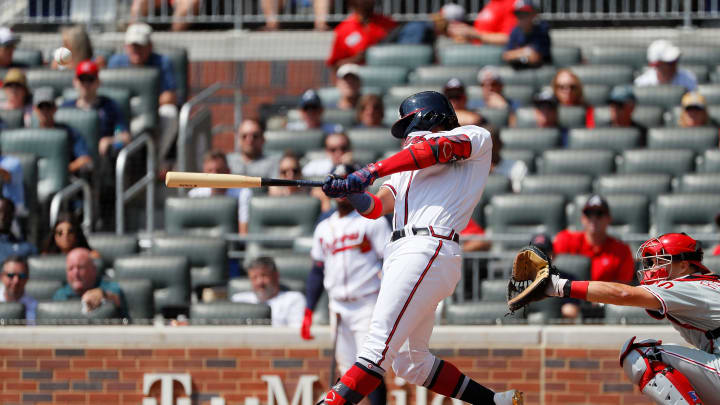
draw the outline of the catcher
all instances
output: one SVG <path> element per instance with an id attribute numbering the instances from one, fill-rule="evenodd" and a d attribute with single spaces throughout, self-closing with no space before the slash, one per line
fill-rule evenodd
<path id="1" fill-rule="evenodd" d="M 550 297 L 570 297 L 594 302 L 645 308 L 650 316 L 658 319 L 667 318 L 684 339 L 697 349 L 667 344 L 651 339 L 636 341 L 634 336 L 623 345 L 620 355 L 620 363 L 629 379 L 639 386 L 640 390 L 657 404 L 695 404 L 720 405 L 720 276 L 712 274 L 702 263 L 703 252 L 696 241 L 685 233 L 668 233 L 645 242 L 638 250 L 638 259 L 643 264 L 638 272 L 639 286 L 631 286 L 619 283 L 596 281 L 570 281 L 559 276 L 546 256 L 538 249 L 532 246 L 524 248 L 517 254 L 513 266 L 513 274 L 508 286 L 508 304 L 511 312 L 522 308 L 531 302 Z"/>

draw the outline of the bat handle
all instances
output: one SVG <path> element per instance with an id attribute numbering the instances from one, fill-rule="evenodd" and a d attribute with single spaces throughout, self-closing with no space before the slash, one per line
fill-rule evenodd
<path id="1" fill-rule="evenodd" d="M 283 179 L 265 178 L 261 178 L 261 186 L 286 186 L 309 187 L 323 187 L 324 182 L 320 181 L 308 180 L 295 180 Z"/>

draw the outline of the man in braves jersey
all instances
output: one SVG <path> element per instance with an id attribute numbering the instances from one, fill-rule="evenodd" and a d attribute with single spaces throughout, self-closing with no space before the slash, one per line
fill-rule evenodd
<path id="1" fill-rule="evenodd" d="M 315 263 L 307 281 L 306 296 L 307 305 L 301 332 L 302 339 L 311 339 L 310 330 L 312 315 L 324 287 L 329 297 L 330 320 L 335 334 L 336 344 L 335 355 L 340 372 L 344 373 L 352 367 L 358 351 L 367 334 L 371 317 L 380 288 L 380 275 L 384 250 L 391 237 L 391 230 L 387 221 L 383 220 L 375 221 L 361 216 L 345 197 L 336 200 L 338 209 L 329 217 L 320 222 L 314 231 L 311 255 Z M 384 405 L 386 401 L 386 386 L 382 383 L 368 396 L 372 405 Z M 334 175 L 343 177 L 360 168 L 355 165 L 339 165 L 333 171 Z"/>
<path id="2" fill-rule="evenodd" d="M 475 126 L 458 127 L 457 117 L 449 101 L 440 93 L 428 91 L 409 96 L 400 106 L 400 119 L 391 127 L 393 136 L 404 139 L 404 148 L 397 154 L 352 173 L 344 179 L 328 175 L 322 190 L 330 197 L 346 197 L 361 215 L 375 220 L 394 212 L 392 241 L 386 246 L 380 292 L 372 317 L 369 332 L 355 363 L 329 391 L 323 401 L 331 405 L 356 404 L 379 385 L 386 370 L 391 366 L 396 375 L 413 384 L 421 385 L 436 393 L 474 404 L 516 405 L 522 403 L 522 394 L 514 390 L 496 393 L 461 373 L 456 366 L 433 355 L 428 348 L 434 322 L 434 314 L 438 303 L 453 293 L 460 278 L 462 258 L 458 234 L 467 224 L 474 209 L 480 198 L 490 171 L 492 143 L 488 130 Z M 375 196 L 365 191 L 376 178 L 391 176 Z"/>
<path id="3" fill-rule="evenodd" d="M 571 281 L 554 274 L 545 292 L 549 296 L 567 297 L 596 302 L 645 308 L 650 316 L 658 319 L 667 318 L 673 326 L 694 349 L 650 339 L 638 341 L 633 337 L 626 342 L 621 351 L 620 363 L 629 379 L 638 385 L 641 391 L 658 404 L 693 404 L 720 405 L 720 276 L 714 275 L 702 263 L 703 252 L 696 241 L 685 233 L 668 233 L 647 241 L 638 249 L 638 258 L 643 263 L 638 275 L 641 286 L 631 286 L 618 283 L 598 281 Z"/>

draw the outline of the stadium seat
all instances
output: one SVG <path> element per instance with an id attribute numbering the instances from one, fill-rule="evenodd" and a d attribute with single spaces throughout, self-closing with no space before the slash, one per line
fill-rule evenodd
<path id="1" fill-rule="evenodd" d="M 357 121 L 356 119 L 357 115 L 355 110 L 348 110 L 336 109 L 325 109 L 323 112 L 323 122 L 328 123 L 340 125 L 344 128 L 350 128 L 356 125 Z"/>
<path id="2" fill-rule="evenodd" d="M 419 67 L 409 74 L 409 83 L 416 85 L 424 85 L 443 86 L 449 79 L 454 77 L 460 79 L 463 83 L 468 84 L 476 82 L 477 78 L 478 68 L 474 67 L 462 67 L 435 65 Z"/>
<path id="3" fill-rule="evenodd" d="M 321 99 L 322 103 L 325 108 L 333 108 L 337 105 L 340 95 L 338 88 L 334 86 L 328 87 L 322 87 L 316 89 L 318 95 Z M 363 86 L 361 89 L 361 94 L 373 94 L 382 95 L 382 89 L 380 88 L 369 86 Z"/>
<path id="4" fill-rule="evenodd" d="M 595 176 L 612 173 L 615 168 L 615 156 L 614 152 L 607 150 L 574 150 L 560 149 L 558 150 L 548 150 L 542 153 L 542 157 L 538 159 L 538 172 L 544 174 L 583 174 Z"/>
<path id="5" fill-rule="evenodd" d="M 128 315 L 133 324 L 149 324 L 155 313 L 153 291 L 153 285 L 151 280 L 142 278 L 136 279 L 121 279 L 117 281 L 125 297 L 128 309 Z"/>
<path id="6" fill-rule="evenodd" d="M 42 52 L 36 49 L 22 48 L 18 48 L 14 50 L 12 58 L 12 62 L 18 64 L 25 65 L 30 68 L 39 67 L 43 66 L 43 61 Z"/>
<path id="7" fill-rule="evenodd" d="M 493 196 L 485 209 L 485 217 L 488 225 L 487 229 L 490 234 L 499 234 L 506 233 L 519 234 L 522 238 L 515 242 L 504 242 L 496 244 L 502 248 L 513 248 L 525 245 L 531 234 L 543 232 L 554 234 L 565 228 L 566 223 L 565 214 L 565 197 L 555 194 L 507 194 Z"/>
<path id="8" fill-rule="evenodd" d="M 662 107 L 645 105 L 636 105 L 635 109 L 632 114 L 632 120 L 647 128 L 655 127 L 659 127 L 663 125 L 663 113 L 664 111 Z M 610 127 L 610 114 L 609 107 L 595 107 L 594 114 L 596 127 Z"/>
<path id="9" fill-rule="evenodd" d="M 577 65 L 570 68 L 578 77 L 584 85 L 604 85 L 611 86 L 629 84 L 633 82 L 633 68 L 629 66 L 619 65 Z"/>
<path id="10" fill-rule="evenodd" d="M 528 106 L 526 107 L 521 107 L 516 109 L 515 112 L 516 121 L 515 122 L 515 128 L 524 129 L 537 127 L 537 123 L 533 107 Z"/>
<path id="11" fill-rule="evenodd" d="M 110 268 L 115 259 L 126 256 L 136 255 L 139 249 L 137 237 L 131 234 L 119 235 L 112 233 L 95 233 L 86 235 L 88 242 L 92 249 L 99 252 L 105 269 Z"/>
<path id="12" fill-rule="evenodd" d="M 584 58 L 589 64 L 596 65 L 610 65 L 617 64 L 626 65 L 636 69 L 642 68 L 647 65 L 646 52 L 646 47 L 619 45 L 595 45 L 583 48 Z"/>
<path id="13" fill-rule="evenodd" d="M 604 322 L 607 324 L 661 324 L 666 321 L 656 319 L 648 315 L 645 309 L 638 307 L 613 305 L 611 304 L 606 304 L 604 308 L 605 315 L 604 316 Z"/>
<path id="14" fill-rule="evenodd" d="M 409 69 L 401 66 L 360 66 L 358 73 L 362 81 L 363 85 L 368 86 L 377 87 L 382 89 L 386 89 L 390 87 L 406 83 Z"/>
<path id="15" fill-rule="evenodd" d="M 277 152 L 281 153 L 288 149 L 300 156 L 311 150 L 320 149 L 324 148 L 324 133 L 320 130 L 293 131 L 291 130 L 275 130 L 265 132 L 265 144 L 264 149 L 269 152 Z"/>
<path id="16" fill-rule="evenodd" d="M 451 303 L 447 304 L 445 310 L 445 316 L 447 324 L 452 325 L 482 325 L 508 323 L 515 323 L 519 322 L 521 312 L 518 312 L 513 315 L 508 315 L 508 307 L 504 300 L 501 302 L 474 302 L 453 304 Z"/>
<path id="17" fill-rule="evenodd" d="M 158 126 L 158 116 L 157 112 L 158 106 L 159 87 L 160 83 L 158 70 L 154 68 L 115 68 L 113 69 L 102 69 L 99 75 L 100 79 L 104 86 L 109 87 L 123 88 L 129 90 L 131 95 L 130 101 L 131 115 L 128 119 L 130 123 L 130 128 L 133 134 L 137 134 L 145 130 L 152 130 Z"/>
<path id="18" fill-rule="evenodd" d="M 708 268 L 715 274 L 720 275 L 720 255 L 716 255 L 712 256 L 706 254 L 703 259 L 703 264 Z"/>
<path id="19" fill-rule="evenodd" d="M 24 305 L 18 302 L 0 302 L 0 321 L 3 321 L 3 323 L 13 323 L 12 319 L 13 320 L 21 321 L 25 319 L 25 309 Z"/>
<path id="20" fill-rule="evenodd" d="M 711 105 L 709 106 L 708 107 L 708 114 L 711 120 L 715 122 L 720 122 L 720 105 Z"/>
<path id="21" fill-rule="evenodd" d="M 559 130 L 551 128 L 536 129 L 522 128 L 503 128 L 499 133 L 505 149 L 519 149 L 530 150 L 536 153 L 540 153 L 546 150 L 556 148 L 560 146 L 560 134 Z"/>
<path id="22" fill-rule="evenodd" d="M 484 209 L 485 204 L 495 195 L 506 194 L 512 192 L 510 180 L 506 176 L 495 174 L 490 174 L 488 178 L 480 200 L 473 211 L 472 219 L 482 226 L 485 226 Z"/>
<path id="23" fill-rule="evenodd" d="M 76 130 L 85 139 L 88 149 L 93 160 L 98 165 L 98 145 L 101 134 L 99 134 L 99 117 L 97 111 L 84 110 L 76 108 L 59 108 L 55 115 L 55 120 L 59 123 L 65 124 Z"/>
<path id="24" fill-rule="evenodd" d="M 661 234 L 669 232 L 686 232 L 690 234 L 714 233 L 719 231 L 714 219 L 720 205 L 720 194 L 677 193 L 658 196 L 651 230 L 651 234 Z"/>
<path id="25" fill-rule="evenodd" d="M 24 111 L 21 109 L 8 110 L 4 109 L 0 109 L 0 118 L 4 125 L 4 129 L 12 129 L 24 127 L 23 117 Z"/>
<path id="26" fill-rule="evenodd" d="M 620 153 L 625 150 L 637 148 L 641 146 L 642 139 L 640 131 L 636 127 L 619 128 L 614 127 L 610 128 L 580 129 L 573 129 L 569 131 L 568 149 L 597 149 L 611 151 L 615 153 Z"/>
<path id="27" fill-rule="evenodd" d="M 560 106 L 558 109 L 558 123 L 560 127 L 567 128 L 586 128 L 586 111 L 585 107 L 579 106 Z"/>
<path id="28" fill-rule="evenodd" d="M 98 95 L 103 95 L 113 100 L 118 106 L 126 120 L 129 122 L 131 118 L 130 105 L 131 92 L 128 89 L 122 88 L 102 86 L 98 88 Z M 65 88 L 62 93 L 62 98 L 65 100 L 69 100 L 77 98 L 77 91 L 73 88 Z"/>
<path id="29" fill-rule="evenodd" d="M 611 87 L 607 85 L 595 84 L 584 84 L 583 87 L 583 93 L 586 103 L 595 106 L 602 106 L 607 105 L 610 91 Z"/>
<path id="30" fill-rule="evenodd" d="M 271 310 L 270 306 L 263 304 L 238 303 L 226 301 L 218 301 L 210 303 L 196 303 L 191 305 L 190 310 L 190 320 L 192 324 L 197 325 L 209 324 L 214 325 L 270 324 L 271 314 Z"/>
<path id="31" fill-rule="evenodd" d="M 19 159 L 22 169 L 24 192 L 25 190 L 25 202 L 29 212 L 36 212 L 38 202 L 37 198 L 38 186 L 38 160 L 35 154 L 28 153 L 7 153 Z M 30 216 L 30 221 L 37 219 L 35 216 Z"/>
<path id="32" fill-rule="evenodd" d="M 502 80 L 505 86 L 512 85 L 529 86 L 533 88 L 533 89 L 538 87 L 536 75 L 534 69 L 516 70 L 509 66 L 502 66 L 497 69 L 498 74 Z M 548 84 L 546 81 L 545 85 Z"/>
<path id="33" fill-rule="evenodd" d="M 617 174 L 604 176 L 600 176 L 596 181 L 594 191 L 602 195 L 617 194 L 643 194 L 651 200 L 655 200 L 658 195 L 670 192 L 671 188 L 671 175 L 659 173 L 654 174 L 649 173 L 645 174 Z"/>
<path id="34" fill-rule="evenodd" d="M 558 254 L 553 261 L 553 264 L 561 271 L 574 277 L 575 280 L 591 280 L 591 259 L 583 255 L 567 254 Z"/>
<path id="35" fill-rule="evenodd" d="M 699 171 L 707 173 L 720 173 L 720 150 L 717 149 L 713 150 L 706 150 L 702 156 L 702 163 L 699 167 Z"/>
<path id="36" fill-rule="evenodd" d="M 191 284 L 194 291 L 206 287 L 225 285 L 228 277 L 227 248 L 225 240 L 220 237 L 213 238 L 207 237 L 201 238 L 190 236 L 177 236 L 173 237 L 167 237 L 155 238 L 151 250 L 151 255 L 166 256 L 178 255 L 187 257 L 189 261 L 191 277 Z"/>
<path id="37" fill-rule="evenodd" d="M 700 84 L 698 87 L 698 92 L 705 97 L 706 101 L 708 105 L 715 105 L 720 104 L 720 84 Z"/>
<path id="38" fill-rule="evenodd" d="M 622 156 L 622 163 L 619 168 L 619 173 L 663 173 L 678 176 L 694 170 L 694 155 L 693 151 L 686 149 L 679 149 L 651 150 L 641 149 L 639 150 L 629 150 L 624 152 Z"/>
<path id="39" fill-rule="evenodd" d="M 612 219 L 608 230 L 611 235 L 622 235 L 630 233 L 647 233 L 649 225 L 649 197 L 639 193 L 603 194 L 602 194 L 608 203 L 610 210 Z M 590 195 L 579 195 L 574 198 L 574 203 L 568 215 L 569 221 L 573 224 L 576 229 L 582 229 L 580 218 L 582 208 L 587 201 Z"/>
<path id="40" fill-rule="evenodd" d="M 79 299 L 69 301 L 39 302 L 36 311 L 36 323 L 40 325 L 87 324 L 104 324 L 110 321 L 108 320 L 120 318 L 118 310 L 112 302 L 106 301 L 98 308 L 85 314 L 82 311 L 82 305 Z"/>
<path id="41" fill-rule="evenodd" d="M 27 77 L 28 87 L 32 90 L 43 87 L 49 87 L 53 88 L 54 94 L 57 96 L 61 95 L 64 89 L 68 87 L 73 87 L 73 83 L 74 71 L 68 70 L 56 70 L 44 68 L 29 69 L 25 72 Z"/>
<path id="42" fill-rule="evenodd" d="M 506 108 L 501 109 L 491 108 L 482 108 L 477 111 L 482 117 L 486 119 L 488 123 L 498 128 L 507 127 L 508 125 L 509 110 Z"/>
<path id="43" fill-rule="evenodd" d="M 696 78 L 698 84 L 703 84 L 709 82 L 709 70 L 708 66 L 704 65 L 694 64 L 686 64 L 682 63 L 679 68 L 687 70 L 694 74 Z"/>
<path id="44" fill-rule="evenodd" d="M 554 320 L 562 318 L 561 312 L 561 308 L 564 303 L 562 300 L 554 299 L 547 299 L 537 302 L 533 302 L 529 305 L 527 310 L 528 314 L 527 315 L 528 324 L 538 325 L 539 324 L 547 324 Z"/>
<path id="45" fill-rule="evenodd" d="M 228 233 L 237 233 L 238 229 L 237 214 L 237 199 L 228 197 L 190 198 L 180 198 L 175 197 L 165 199 L 165 230 L 170 234 L 193 234 L 211 236 L 221 236 Z"/>
<path id="46" fill-rule="evenodd" d="M 180 308 L 186 308 L 190 303 L 190 271 L 188 258 L 182 256 L 134 256 L 116 259 L 113 265 L 117 280 L 132 279 L 148 279 L 152 284 L 155 310 L 158 314 L 164 310 L 176 310 Z"/>
<path id="47" fill-rule="evenodd" d="M 589 193 L 592 188 L 592 177 L 584 174 L 550 174 L 546 175 L 528 175 L 523 178 L 521 190 L 522 193 L 537 194 L 556 194 L 561 195 L 569 199 L 578 194 Z"/>
<path id="48" fill-rule="evenodd" d="M 696 127 L 692 128 L 651 128 L 648 132 L 648 147 L 651 149 L 689 149 L 697 153 L 701 153 L 706 150 L 718 148 L 718 129 L 713 127 Z"/>
<path id="49" fill-rule="evenodd" d="M 633 92 L 637 100 L 637 105 L 649 105 L 658 106 L 667 109 L 680 104 L 682 96 L 684 95 L 687 90 L 683 86 L 677 85 L 659 85 L 655 86 L 633 86 Z"/>
<path id="50" fill-rule="evenodd" d="M 313 264 L 313 261 L 308 254 L 300 254 L 302 253 L 279 256 L 274 258 L 278 272 L 283 283 L 288 284 L 290 279 L 305 282 L 309 274 Z M 300 291 L 304 292 L 304 288 Z"/>
<path id="51" fill-rule="evenodd" d="M 507 299 L 507 289 L 508 285 L 507 280 L 501 279 L 497 279 L 495 280 L 482 280 L 480 285 L 481 293 L 480 297 L 482 301 L 491 302 L 501 302 Z"/>
<path id="52" fill-rule="evenodd" d="M 229 300 L 235 294 L 241 292 L 245 292 L 252 291 L 252 285 L 248 277 L 233 277 L 228 282 L 228 291 L 227 296 Z"/>
<path id="53" fill-rule="evenodd" d="M 552 62 L 555 67 L 566 67 L 576 65 L 581 62 L 581 55 L 580 48 L 567 46 L 552 46 L 551 49 Z"/>
<path id="54" fill-rule="evenodd" d="M 32 256 L 28 258 L 28 266 L 30 275 L 33 280 L 51 280 L 58 281 L 62 283 L 66 283 L 66 259 L 65 255 L 44 255 L 40 256 Z"/>
<path id="55" fill-rule="evenodd" d="M 25 293 L 38 301 L 51 301 L 56 291 L 60 289 L 63 285 L 63 281 L 55 280 L 49 280 L 35 279 L 35 274 L 32 274 L 32 276 L 25 285 Z M 63 270 L 63 276 L 64 274 L 64 268 Z"/>
<path id="56" fill-rule="evenodd" d="M 720 64 L 720 50 L 713 46 L 682 46 L 681 49 L 682 53 L 681 60 L 682 64 L 694 64 L 712 66 Z"/>
<path id="57" fill-rule="evenodd" d="M 521 161 L 525 164 L 528 169 L 528 173 L 531 173 L 535 171 L 535 154 L 532 150 L 512 149 L 503 149 L 500 153 L 502 159 L 517 160 Z"/>
<path id="58" fill-rule="evenodd" d="M 0 148 L 3 153 L 28 153 L 38 156 L 38 171 L 37 196 L 40 203 L 48 202 L 52 195 L 64 187 L 68 182 L 68 137 L 65 131 L 60 129 L 46 129 L 32 128 L 30 129 L 17 129 L 3 131 L 0 141 Z"/>
<path id="59" fill-rule="evenodd" d="M 169 58 L 171 62 L 176 83 L 177 104 L 180 105 L 184 104 L 188 97 L 188 66 L 189 62 L 187 49 L 185 47 L 177 48 L 172 48 L 159 47 L 154 48 L 155 52 L 163 55 Z"/>
<path id="60" fill-rule="evenodd" d="M 255 234 L 262 234 L 268 236 L 274 236 L 295 237 L 312 235 L 316 219 L 320 212 L 320 201 L 310 196 L 295 196 L 273 197 L 252 197 L 250 204 L 250 211 L 249 232 Z M 263 242 L 262 245 L 268 247 L 284 247 L 288 248 L 292 246 L 292 240 L 272 242 Z"/>
<path id="61" fill-rule="evenodd" d="M 502 58 L 502 54 L 504 50 L 503 46 L 485 45 L 480 46 L 472 44 L 455 44 L 446 46 L 440 47 L 438 51 L 438 57 L 440 65 L 451 66 L 495 66 L 503 64 Z"/>
<path id="62" fill-rule="evenodd" d="M 348 131 L 347 133 L 352 145 L 354 155 L 357 150 L 369 150 L 378 155 L 384 153 L 389 150 L 395 150 L 401 148 L 401 141 L 391 135 L 389 129 L 385 128 L 356 128 Z"/>
<path id="63" fill-rule="evenodd" d="M 521 106 L 526 105 L 530 105 L 532 102 L 532 98 L 534 93 L 534 89 L 532 86 L 520 85 L 509 85 L 505 84 L 503 88 L 503 95 L 508 99 L 517 103 Z"/>
<path id="64" fill-rule="evenodd" d="M 714 173 L 695 173 L 691 174 L 686 174 L 677 179 L 677 185 L 673 191 L 683 193 L 716 193 L 720 194 L 720 176 Z M 718 211 L 720 212 L 720 207 Z"/>
<path id="65" fill-rule="evenodd" d="M 428 45 L 398 44 L 384 44 L 382 45 L 375 45 L 368 48 L 365 55 L 366 59 L 366 64 L 372 66 L 400 66 L 412 69 L 421 66 L 431 64 L 434 56 L 433 47 Z"/>
<path id="66" fill-rule="evenodd" d="M 401 103 L 408 97 L 422 91 L 433 91 L 442 92 L 442 85 L 435 86 L 423 85 L 402 85 L 400 86 L 394 86 L 388 89 L 383 99 L 383 101 L 386 107 L 393 107 L 397 111 Z"/>

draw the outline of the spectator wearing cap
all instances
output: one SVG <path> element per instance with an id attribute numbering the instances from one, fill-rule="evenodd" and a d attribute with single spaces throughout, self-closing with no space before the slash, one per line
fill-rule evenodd
<path id="1" fill-rule="evenodd" d="M 481 125 L 485 124 L 485 119 L 479 114 L 466 108 L 468 100 L 465 85 L 459 78 L 450 78 L 443 88 L 443 93 L 451 103 L 461 126 L 468 125 Z"/>
<path id="2" fill-rule="evenodd" d="M 336 79 L 336 87 L 340 95 L 336 107 L 342 110 L 352 110 L 356 108 L 361 95 L 361 91 L 362 81 L 359 75 L 359 66 L 356 64 L 344 64 L 337 70 Z"/>
<path id="3" fill-rule="evenodd" d="M 516 118 L 515 111 L 518 107 L 518 103 L 508 98 L 503 95 L 504 84 L 496 66 L 486 66 L 478 72 L 478 82 L 480 83 L 482 91 L 482 98 L 468 101 L 468 108 L 473 109 L 487 108 L 494 109 L 508 109 L 508 126 L 515 127 Z"/>
<path id="4" fill-rule="evenodd" d="M 290 122 L 286 125 L 286 129 L 301 131 L 316 129 L 320 129 L 327 134 L 332 133 L 337 131 L 337 125 L 323 122 L 323 116 L 324 108 L 321 100 L 317 92 L 313 89 L 309 89 L 302 94 L 299 105 L 300 121 Z"/>
<path id="5" fill-rule="evenodd" d="M 498 128 L 490 126 L 488 129 L 491 135 L 492 142 L 491 166 L 490 170 L 492 174 L 500 175 L 509 179 L 514 192 L 520 192 L 522 181 L 528 172 L 527 166 L 523 161 L 504 158 L 502 157 L 501 152 L 503 144 Z"/>
<path id="6" fill-rule="evenodd" d="M 53 88 L 48 87 L 43 87 L 35 90 L 33 97 L 33 111 L 37 119 L 38 128 L 56 128 L 65 130 L 68 136 L 69 160 L 68 170 L 71 174 L 84 176 L 89 178 L 92 170 L 92 160 L 89 154 L 87 143 L 83 137 L 76 130 L 69 126 L 55 121 L 55 115 L 57 108 L 55 101 Z"/>
<path id="7" fill-rule="evenodd" d="M 25 68 L 26 66 L 12 61 L 15 48 L 20 41 L 20 36 L 16 34 L 10 29 L 6 27 L 0 27 L 0 68 L 6 69 L 9 68 Z"/>
<path id="8" fill-rule="evenodd" d="M 682 110 L 678 119 L 678 125 L 685 128 L 692 127 L 717 126 L 711 120 L 707 110 L 707 104 L 705 98 L 697 92 L 688 92 L 682 97 L 681 102 Z"/>
<path id="9" fill-rule="evenodd" d="M 374 12 L 375 0 L 350 0 L 349 5 L 351 11 L 350 15 L 337 26 L 334 31 L 335 35 L 330 55 L 326 61 L 327 65 L 336 69 L 346 63 L 364 63 L 365 51 L 371 46 L 383 40 L 398 24 L 390 18 Z"/>
<path id="10" fill-rule="evenodd" d="M 634 276 L 634 261 L 629 247 L 625 243 L 610 236 L 606 231 L 612 220 L 609 206 L 606 200 L 600 195 L 593 195 L 587 201 L 582 210 L 580 217 L 583 229 L 579 231 L 563 230 L 556 235 L 553 245 L 555 254 L 576 254 L 583 255 L 591 259 L 591 281 L 607 281 L 628 283 L 632 281 Z"/>
<path id="11" fill-rule="evenodd" d="M 306 163 L 302 171 L 303 177 L 323 177 L 330 173 L 334 167 L 343 164 L 350 164 L 352 161 L 352 148 L 350 138 L 343 132 L 336 132 L 330 134 L 325 137 L 324 145 L 326 153 L 324 157 L 313 159 Z"/>
<path id="12" fill-rule="evenodd" d="M 586 110 L 585 119 L 585 126 L 588 128 L 595 128 L 594 115 L 594 110 L 593 106 L 587 103 L 584 97 L 583 86 L 578 76 L 569 69 L 564 68 L 558 70 L 551 83 L 554 94 L 558 101 L 559 105 L 568 106 L 577 106 L 582 107 Z"/>
<path id="13" fill-rule="evenodd" d="M 516 0 L 514 7 L 514 12 L 517 18 L 517 25 L 512 31 L 509 39 L 505 47 L 505 51 L 502 56 L 503 60 L 516 68 L 521 68 L 538 67 L 544 64 L 551 63 L 551 41 L 549 33 L 549 27 L 546 22 L 537 20 L 538 10 L 531 0 Z"/>
<path id="14" fill-rule="evenodd" d="M 560 130 L 561 134 L 561 142 L 563 146 L 567 146 L 568 132 L 567 128 L 560 127 L 558 119 L 558 101 L 552 90 L 548 88 L 534 95 L 533 100 L 533 111 L 535 122 L 535 126 L 538 128 L 556 128 Z"/>
<path id="15" fill-rule="evenodd" d="M 107 62 L 102 55 L 94 55 L 92 44 L 84 25 L 80 24 L 70 27 L 61 28 L 62 46 L 70 50 L 72 54 L 70 62 L 60 66 L 54 59 L 51 63 L 51 68 L 56 69 L 76 69 L 77 65 L 83 61 L 89 60 L 93 60 L 100 68 L 105 67 Z"/>
<path id="16" fill-rule="evenodd" d="M 695 91 L 697 88 L 697 80 L 695 76 L 691 71 L 677 67 L 681 56 L 680 49 L 667 40 L 662 39 L 654 41 L 650 44 L 647 50 L 647 57 L 649 68 L 636 78 L 634 82 L 635 86 L 678 85 L 685 87 L 687 91 Z"/>
<path id="17" fill-rule="evenodd" d="M 361 96 L 358 102 L 356 112 L 357 128 L 376 128 L 383 127 L 384 111 L 384 105 L 381 97 L 376 94 L 368 94 Z"/>
<path id="18" fill-rule="evenodd" d="M 552 260 L 555 260 L 555 253 L 553 249 L 552 239 L 550 235 L 545 233 L 538 233 L 532 237 L 529 244 L 538 248 Z M 569 319 L 577 319 L 580 315 L 580 306 L 578 300 L 570 298 L 562 298 L 561 313 L 562 318 Z M 571 274 L 558 270 L 558 273 L 564 278 L 571 280 L 577 279 Z"/>
<path id="19" fill-rule="evenodd" d="M 268 155 L 264 153 L 265 135 L 264 137 L 265 128 L 262 122 L 254 118 L 246 118 L 240 124 L 236 132 L 235 146 L 239 147 L 239 151 L 231 153 L 226 156 L 228 163 L 232 173 L 256 177 L 275 177 L 277 172 L 279 157 L 275 155 Z"/>
<path id="20" fill-rule="evenodd" d="M 27 77 L 20 68 L 10 68 L 4 76 L 2 87 L 5 94 L 5 100 L 2 104 L 2 110 L 15 110 L 19 109 L 23 110 L 25 126 L 29 124 L 32 112 L 32 95 L 27 85 Z"/>
<path id="21" fill-rule="evenodd" d="M 36 317 L 37 300 L 26 293 L 25 287 L 29 278 L 29 270 L 26 258 L 15 255 L 11 255 L 2 263 L 0 282 L 0 302 L 18 302 L 24 305 L 25 309 L 25 321 L 29 324 L 34 324 Z"/>
<path id="22" fill-rule="evenodd" d="M 451 24 L 448 28 L 448 34 L 457 40 L 458 38 L 478 44 L 505 45 L 508 41 L 511 32 L 517 23 L 517 19 L 514 13 L 514 4 L 515 0 L 489 0 L 480 11 L 475 19 L 473 27 L 463 24 Z"/>
<path id="23" fill-rule="evenodd" d="M 178 131 L 177 84 L 172 64 L 169 58 L 153 51 L 153 45 L 151 40 L 152 28 L 144 23 L 134 23 L 128 27 L 125 36 L 125 53 L 112 55 L 108 63 L 108 68 L 137 67 L 154 67 L 158 69 L 160 74 L 160 94 L 158 100 L 159 107 L 158 111 L 160 132 L 158 144 L 158 151 L 161 164 L 161 168 L 168 168 L 170 159 L 173 157 L 175 140 Z"/>
<path id="24" fill-rule="evenodd" d="M 636 100 L 631 86 L 624 86 L 620 85 L 613 88 L 609 95 L 608 101 L 610 117 L 610 126 L 619 128 L 628 127 L 636 128 L 640 132 L 641 138 L 641 144 L 645 144 L 647 129 L 645 126 L 633 120 L 632 115 L 636 105 Z"/>

